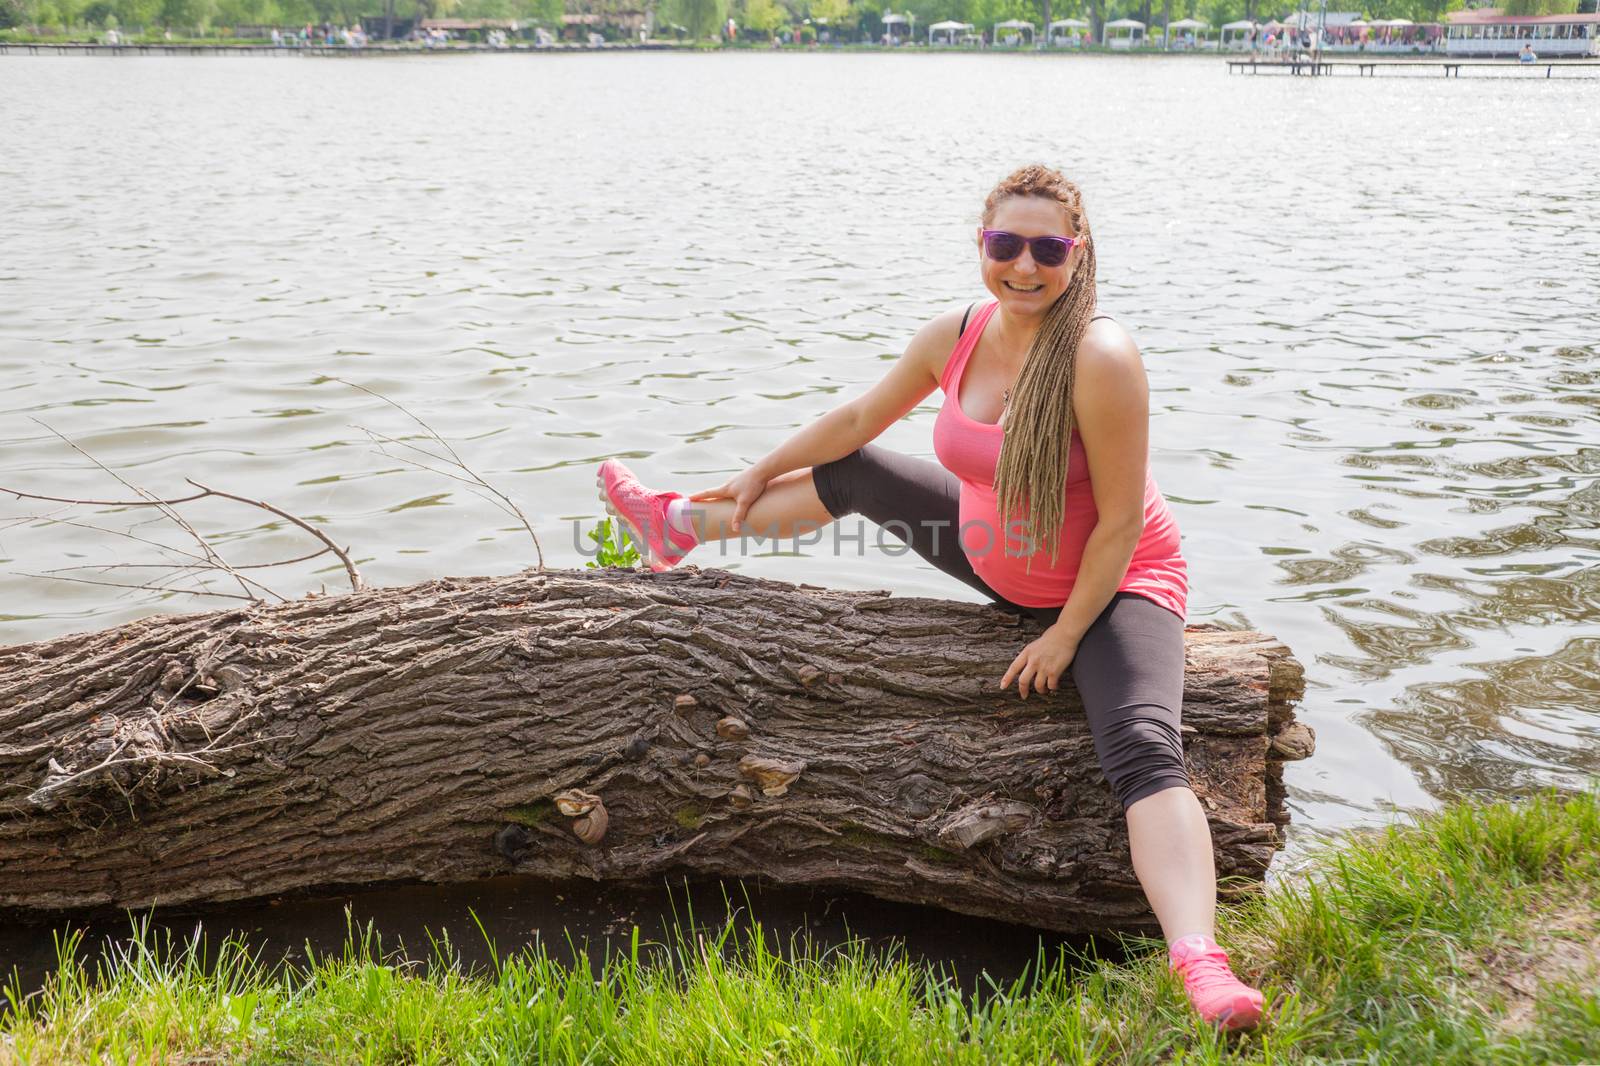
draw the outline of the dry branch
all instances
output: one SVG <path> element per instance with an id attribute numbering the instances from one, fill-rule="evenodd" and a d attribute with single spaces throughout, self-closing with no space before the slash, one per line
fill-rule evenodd
<path id="1" fill-rule="evenodd" d="M 270 503 L 187 481 L 200 491 L 180 497 L 163 498 L 128 480 L 64 435 L 43 423 L 38 423 L 140 498 L 133 500 L 111 500 L 62 497 L 0 486 L 0 492 L 20 499 L 59 503 L 72 507 L 155 508 L 199 546 L 200 555 L 124 531 L 58 518 L 54 514 L 27 517 L 13 522 L 45 522 L 87 528 L 151 545 L 158 550 L 190 561 L 176 564 L 119 563 L 65 568 L 36 575 L 50 579 L 127 589 L 237 599 L 252 603 L 261 602 L 260 592 L 286 603 L 285 597 L 240 571 L 275 567 L 303 562 L 330 551 L 342 562 L 353 591 L 364 589 L 364 582 L 346 548 L 341 548 L 320 528 Z M 239 567 L 227 561 L 195 527 L 176 508 L 210 498 L 227 499 L 273 514 L 311 535 L 324 546 L 318 552 L 292 559 Z M 215 571 L 234 577 L 241 590 L 239 594 L 219 593 L 204 589 L 175 588 L 162 582 L 127 583 L 66 576 L 69 571 L 85 569 L 111 570 L 164 568 L 175 572 L 167 580 Z"/>
<path id="2" fill-rule="evenodd" d="M 407 441 L 360 427 L 384 455 L 431 473 L 466 484 L 481 498 L 486 498 L 504 513 L 517 519 L 532 540 L 536 551 L 536 567 L 540 572 L 546 568 L 541 543 L 528 517 L 509 496 L 485 479 L 465 461 L 451 444 L 421 417 L 393 399 L 368 387 L 335 378 L 340 383 L 374 397 L 401 412 L 423 429 L 428 438 L 444 449 L 447 455 L 440 455 Z M 405 454 L 388 451 L 390 445 L 428 458 L 447 467 L 454 467 L 460 473 L 430 465 Z"/>

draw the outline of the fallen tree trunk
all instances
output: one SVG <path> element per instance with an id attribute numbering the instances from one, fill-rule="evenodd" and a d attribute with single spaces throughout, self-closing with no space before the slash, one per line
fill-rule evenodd
<path id="1" fill-rule="evenodd" d="M 717 875 L 836 886 L 1064 931 L 1147 928 L 1151 916 L 1131 872 L 1125 828 L 1071 690 L 1025 702 L 995 686 L 1036 625 L 986 605 L 812 588 L 688 568 L 667 574 L 556 571 L 435 583 L 200 615 L 170 616 L 0 651 L 0 906 L 16 913 L 189 904 L 402 880 L 461 881 L 511 873 L 592 880 Z M 1190 629 L 1184 712 L 1187 760 L 1213 832 L 1220 875 L 1259 885 L 1286 819 L 1280 761 L 1310 753 L 1310 731 L 1292 721 L 1302 670 L 1282 645 L 1257 633 Z"/>

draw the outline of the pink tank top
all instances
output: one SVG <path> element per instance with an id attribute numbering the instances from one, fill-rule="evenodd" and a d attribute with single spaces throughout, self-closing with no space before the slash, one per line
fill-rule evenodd
<path id="1" fill-rule="evenodd" d="M 945 397 L 933 430 L 934 450 L 941 464 L 959 479 L 959 539 L 976 572 L 993 590 L 1016 604 L 1029 607 L 1053 607 L 1065 604 L 1076 579 L 1086 542 L 1098 519 L 1083 442 L 1075 429 L 1071 432 L 1064 518 L 1056 563 L 1052 567 L 1048 550 L 1041 544 L 1029 563 L 1017 514 L 1012 516 L 1013 527 L 1003 539 L 993 483 L 1004 431 L 1000 425 L 972 420 L 960 407 L 959 393 L 966 364 L 999 304 L 993 301 L 978 312 L 950 355 L 940 383 Z M 1179 549 L 1179 530 L 1147 466 L 1143 532 L 1118 590 L 1140 594 L 1184 618 L 1186 612 L 1187 568 Z"/>

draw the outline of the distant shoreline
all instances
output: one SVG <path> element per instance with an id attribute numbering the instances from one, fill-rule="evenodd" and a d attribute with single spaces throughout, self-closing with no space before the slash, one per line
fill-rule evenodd
<path id="1" fill-rule="evenodd" d="M 665 41 L 607 42 L 599 45 L 564 43 L 541 46 L 521 44 L 501 48 L 483 44 L 455 44 L 432 48 L 377 43 L 360 48 L 332 45 L 280 46 L 249 41 L 229 42 L 218 40 L 199 42 L 176 41 L 126 42 L 113 45 L 89 42 L 51 41 L 0 41 L 0 55 L 39 54 L 127 55 L 238 55 L 357 58 L 376 57 L 424 57 L 472 54 L 548 54 L 658 52 L 716 54 L 824 54 L 877 53 L 911 55 L 999 55 L 1127 57 L 1131 58 L 1218 59 L 1229 55 L 1246 57 L 1249 53 L 1221 53 L 1214 51 L 1127 51 L 1096 47 L 1037 49 L 1005 47 L 968 48 L 924 45 L 890 47 L 869 43 L 770 48 L 762 45 L 733 46 Z"/>

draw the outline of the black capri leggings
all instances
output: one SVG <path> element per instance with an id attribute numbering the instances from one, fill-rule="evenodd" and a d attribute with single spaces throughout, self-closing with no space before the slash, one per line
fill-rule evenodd
<path id="1" fill-rule="evenodd" d="M 1171 611 L 1136 593 L 1118 592 L 1083 636 L 1070 670 L 1084 707 L 1103 772 L 1124 808 L 1156 792 L 1189 785 L 1179 736 L 1184 662 L 1183 620 Z M 973 570 L 958 541 L 959 481 L 940 465 L 870 445 L 839 460 L 813 467 L 812 474 L 818 497 L 835 520 L 856 513 L 881 526 L 937 568 L 979 590 L 998 603 L 1052 625 L 1062 608 L 1029 608 L 1010 602 L 991 589 Z"/>

